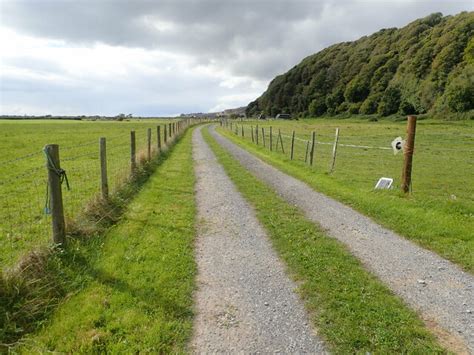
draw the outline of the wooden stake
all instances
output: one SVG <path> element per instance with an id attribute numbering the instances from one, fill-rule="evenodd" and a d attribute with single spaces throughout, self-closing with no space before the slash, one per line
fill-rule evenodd
<path id="1" fill-rule="evenodd" d="M 105 137 L 101 137 L 99 143 L 100 166 L 101 176 L 101 193 L 102 197 L 104 200 L 108 199 L 109 192 L 108 183 L 107 168 L 106 147 L 106 139 Z"/>
<path id="2" fill-rule="evenodd" d="M 255 132 L 256 134 L 256 144 L 259 145 L 259 132 L 258 125 L 257 123 Z"/>
<path id="3" fill-rule="evenodd" d="M 265 131 L 263 126 L 262 128 L 262 135 L 263 145 L 265 148 L 266 144 L 265 137 Z"/>
<path id="4" fill-rule="evenodd" d="M 329 173 L 332 173 L 334 170 L 336 158 L 338 141 L 339 135 L 339 128 L 336 128 L 334 144 L 333 145 L 332 155 L 332 159 L 330 168 Z"/>
<path id="5" fill-rule="evenodd" d="M 61 177 L 58 173 L 60 167 L 59 146 L 56 144 L 45 145 L 45 151 L 49 159 L 47 160 L 48 176 L 48 184 L 52 222 L 53 241 L 55 244 L 64 245 L 66 240 L 64 215 L 61 184 Z"/>
<path id="6" fill-rule="evenodd" d="M 157 127 L 157 152 L 160 152 L 161 148 L 161 129 L 159 125 Z"/>
<path id="7" fill-rule="evenodd" d="M 251 137 L 252 143 L 256 142 L 254 140 L 254 133 L 253 126 L 251 126 Z"/>
<path id="8" fill-rule="evenodd" d="M 284 146 L 283 145 L 282 136 L 279 128 L 278 133 L 279 140 L 281 145 L 282 153 L 285 154 Z M 278 146 L 278 142 L 277 140 L 277 144 Z"/>
<path id="9" fill-rule="evenodd" d="M 167 142 L 167 126 L 168 125 L 164 124 L 164 135 L 163 133 L 164 141 L 165 146 Z"/>
<path id="10" fill-rule="evenodd" d="M 243 139 L 245 136 L 244 131 L 244 127 L 242 124 L 241 129 L 241 133 Z"/>
<path id="11" fill-rule="evenodd" d="M 413 162 L 413 156 L 415 140 L 416 130 L 416 116 L 408 116 L 407 127 L 407 136 L 406 143 L 404 149 L 404 163 L 402 173 L 402 183 L 401 188 L 404 193 L 408 193 L 411 188 L 411 177 Z"/>
<path id="12" fill-rule="evenodd" d="M 290 156 L 290 160 L 293 160 L 294 156 L 294 147 L 295 135 L 295 131 L 293 130 L 292 134 L 291 147 Z"/>
<path id="13" fill-rule="evenodd" d="M 305 159 L 305 163 L 307 163 L 308 158 L 308 154 L 310 141 L 308 139 L 306 146 Z"/>
<path id="14" fill-rule="evenodd" d="M 270 151 L 274 150 L 273 149 L 273 137 L 272 130 L 272 126 L 270 126 Z"/>
<path id="15" fill-rule="evenodd" d="M 151 159 L 151 137 L 152 133 L 151 128 L 148 128 L 147 131 L 147 160 L 150 161 Z"/>
<path id="16" fill-rule="evenodd" d="M 136 146 L 135 131 L 131 131 L 130 134 L 130 140 L 131 138 L 130 145 L 130 150 L 131 174 L 132 176 L 135 175 L 137 166 L 136 165 Z"/>
<path id="17" fill-rule="evenodd" d="M 315 133 L 313 130 L 312 135 L 312 140 L 310 156 L 310 165 L 313 166 L 314 157 L 315 145 Z"/>

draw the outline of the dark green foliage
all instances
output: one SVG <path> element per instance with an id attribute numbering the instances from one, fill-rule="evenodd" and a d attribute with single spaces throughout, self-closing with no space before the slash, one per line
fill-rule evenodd
<path id="1" fill-rule="evenodd" d="M 443 16 L 439 12 L 415 21 L 400 29 L 384 29 L 356 41 L 336 44 L 308 57 L 285 74 L 276 77 L 262 96 L 247 106 L 247 114 L 254 117 L 261 112 L 271 116 L 283 112 L 302 117 L 341 113 L 352 113 L 389 115 L 394 113 L 409 114 L 425 113 L 430 111 L 441 112 L 465 112 L 473 109 L 472 98 L 472 88 L 474 64 L 474 12 L 463 12 L 455 16 Z"/>
<path id="2" fill-rule="evenodd" d="M 446 92 L 447 102 L 449 107 L 452 111 L 459 112 L 463 112 L 469 110 L 474 109 L 474 68 L 470 67 L 471 68 L 467 68 L 449 84 Z"/>
<path id="3" fill-rule="evenodd" d="M 387 116 L 395 113 L 398 111 L 400 104 L 400 98 L 401 94 L 399 88 L 391 87 L 384 91 L 381 101 L 378 106 L 378 113 L 382 116 Z"/>

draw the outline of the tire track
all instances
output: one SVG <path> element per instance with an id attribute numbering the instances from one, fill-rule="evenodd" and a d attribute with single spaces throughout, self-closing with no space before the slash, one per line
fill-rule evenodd
<path id="1" fill-rule="evenodd" d="M 196 246 L 196 258 L 198 266 L 197 289 L 195 296 L 197 313 L 194 326 L 194 335 L 190 345 L 190 351 L 201 353 L 241 352 L 260 353 L 278 352 L 289 353 L 324 353 L 323 345 L 311 328 L 302 303 L 294 292 L 296 286 L 285 273 L 285 268 L 274 251 L 263 228 L 258 221 L 252 208 L 242 197 L 217 161 L 213 153 L 204 141 L 199 127 L 193 134 L 193 154 L 197 179 L 196 190 L 199 224 Z"/>

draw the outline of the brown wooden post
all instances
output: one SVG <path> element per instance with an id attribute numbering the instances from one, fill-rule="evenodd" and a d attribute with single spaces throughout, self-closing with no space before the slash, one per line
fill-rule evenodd
<path id="1" fill-rule="evenodd" d="M 333 146 L 332 155 L 332 159 L 330 168 L 329 172 L 332 173 L 334 170 L 336 158 L 338 141 L 339 135 L 339 128 L 336 128 L 335 139 Z"/>
<path id="2" fill-rule="evenodd" d="M 168 131 L 169 135 L 169 138 L 173 137 L 172 136 L 172 123 L 169 123 Z"/>
<path id="3" fill-rule="evenodd" d="M 108 199 L 109 192 L 108 183 L 107 168 L 106 147 L 106 139 L 105 137 L 101 137 L 99 143 L 100 166 L 101 176 L 101 193 L 102 197 L 104 200 Z"/>
<path id="4" fill-rule="evenodd" d="M 253 126 L 251 126 L 251 137 L 252 143 L 256 142 L 254 140 L 254 133 Z"/>
<path id="5" fill-rule="evenodd" d="M 157 129 L 157 153 L 160 152 L 161 148 L 161 128 L 158 124 Z"/>
<path id="6" fill-rule="evenodd" d="M 130 134 L 130 140 L 131 138 L 130 145 L 130 153 L 131 173 L 132 177 L 136 172 L 136 167 L 137 169 L 136 162 L 136 142 L 135 131 L 131 131 Z"/>
<path id="7" fill-rule="evenodd" d="M 270 151 L 274 150 L 273 149 L 273 141 L 272 126 L 270 126 L 269 131 L 270 129 L 269 135 Z"/>
<path id="8" fill-rule="evenodd" d="M 401 188 L 404 193 L 408 193 L 411 188 L 411 177 L 413 162 L 413 156 L 415 140 L 416 130 L 416 116 L 408 116 L 407 127 L 407 136 L 405 145 L 404 150 L 404 162 L 402 174 L 402 183 Z"/>
<path id="9" fill-rule="evenodd" d="M 292 134 L 291 147 L 290 156 L 290 160 L 293 160 L 294 156 L 294 147 L 295 135 L 295 131 L 293 130 Z"/>
<path id="10" fill-rule="evenodd" d="M 265 135 L 265 131 L 263 126 L 262 129 L 262 134 L 263 146 L 266 147 Z"/>
<path id="11" fill-rule="evenodd" d="M 148 128 L 147 131 L 147 158 L 149 162 L 151 159 L 151 137 L 152 133 L 151 128 Z"/>
<path id="12" fill-rule="evenodd" d="M 163 133 L 164 142 L 165 146 L 167 143 L 167 126 L 168 125 L 164 124 L 164 135 Z"/>
<path id="13" fill-rule="evenodd" d="M 281 146 L 282 152 L 284 155 L 285 151 L 284 149 L 282 137 L 280 129 L 278 131 L 278 135 Z M 278 142 L 277 140 L 277 144 L 278 146 Z"/>
<path id="14" fill-rule="evenodd" d="M 313 166 L 314 157 L 315 145 L 315 133 L 313 130 L 312 135 L 311 151 L 310 154 L 310 165 Z"/>
<path id="15" fill-rule="evenodd" d="M 244 127 L 242 124 L 241 129 L 242 129 L 241 132 L 242 138 L 246 137 L 245 136 L 244 131 Z"/>
<path id="16" fill-rule="evenodd" d="M 256 131 L 255 129 L 256 138 L 255 136 L 256 140 L 256 144 L 259 145 L 259 135 L 258 124 L 256 126 Z"/>
<path id="17" fill-rule="evenodd" d="M 48 158 L 47 160 L 48 178 L 48 184 L 52 222 L 53 241 L 55 244 L 64 245 L 66 241 L 65 225 L 63 205 L 61 183 L 61 176 L 58 172 L 60 171 L 59 146 L 56 144 L 45 145 L 44 150 Z"/>
<path id="18" fill-rule="evenodd" d="M 305 163 L 307 163 L 308 158 L 308 154 L 310 141 L 308 140 L 306 145 L 305 158 Z"/>

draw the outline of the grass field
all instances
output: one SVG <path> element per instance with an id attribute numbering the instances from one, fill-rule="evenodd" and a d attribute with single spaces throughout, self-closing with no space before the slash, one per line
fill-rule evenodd
<path id="1" fill-rule="evenodd" d="M 195 269 L 193 250 L 195 214 L 193 166 L 191 151 L 191 130 L 172 148 L 172 154 L 159 166 L 134 199 L 122 220 L 105 235 L 83 240 L 75 240 L 63 254 L 55 256 L 51 262 L 59 265 L 60 272 L 57 276 L 65 286 L 68 295 L 54 312 L 50 318 L 40 323 L 37 331 L 23 338 L 13 351 L 24 354 L 49 352 L 74 353 L 184 353 L 192 328 L 192 297 Z"/>
<path id="2" fill-rule="evenodd" d="M 403 159 L 403 154 L 394 155 L 390 148 L 390 143 L 397 136 L 405 136 L 406 122 L 383 121 L 373 122 L 356 119 L 320 119 L 295 121 L 261 121 L 233 122 L 233 130 L 220 128 L 224 134 L 282 170 L 303 180 L 313 187 L 350 205 L 388 227 L 455 262 L 470 272 L 474 271 L 474 186 L 472 178 L 474 174 L 474 121 L 445 122 L 429 120 L 422 120 L 418 122 L 415 146 L 412 193 L 408 196 L 403 195 L 399 190 Z M 306 142 L 314 129 L 318 143 L 328 143 L 316 145 L 314 166 L 310 167 L 305 161 Z M 334 173 L 328 174 L 332 153 L 332 144 L 336 127 L 341 128 Z M 381 176 L 394 178 L 394 190 L 374 191 L 375 184 Z M 296 130 L 295 157 L 292 162 L 289 158 L 290 140 L 292 130 Z M 259 124 L 259 146 L 251 141 L 251 128 Z M 281 147 L 275 148 L 279 128 L 283 136 L 285 155 L 281 151 Z M 273 152 L 269 148 L 269 126 L 273 127 Z M 265 127 L 266 147 L 262 145 L 261 127 Z M 245 128 L 243 138 L 241 131 L 242 123 Z M 367 146 L 362 148 L 342 145 Z M 239 127 L 236 135 L 235 124 Z"/>
<path id="3" fill-rule="evenodd" d="M 100 181 L 100 170 L 98 154 L 98 139 L 103 136 L 107 138 L 109 184 L 112 192 L 116 190 L 120 183 L 129 172 L 130 130 L 136 130 L 137 151 L 146 149 L 147 128 L 152 128 L 152 137 L 153 147 L 156 146 L 156 126 L 169 121 L 163 120 L 148 120 L 112 121 L 69 121 L 47 120 L 0 120 L 0 148 L 4 154 L 0 161 L 0 194 L 2 202 L 0 206 L 0 267 L 10 266 L 25 252 L 50 240 L 50 217 L 44 213 L 46 201 L 46 185 L 47 171 L 45 167 L 45 158 L 42 151 L 43 145 L 54 143 L 60 145 L 61 166 L 66 170 L 71 187 L 69 192 L 63 186 L 63 194 L 66 218 L 73 219 L 85 204 L 99 191 Z"/>
<path id="4" fill-rule="evenodd" d="M 243 167 L 212 139 L 208 132 L 204 132 L 204 136 L 228 174 L 244 197 L 255 207 L 258 218 L 266 229 L 275 247 L 300 285 L 300 291 L 311 313 L 311 318 L 331 351 L 337 353 L 442 353 L 442 350 L 425 328 L 414 312 L 410 310 L 378 280 L 368 272 L 360 262 L 339 242 L 326 236 L 323 230 L 304 217 L 303 213 L 280 198 L 273 190 L 257 179 Z"/>

